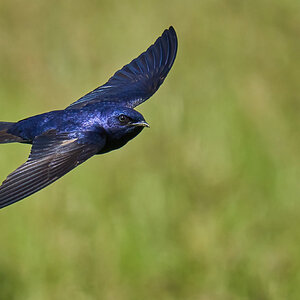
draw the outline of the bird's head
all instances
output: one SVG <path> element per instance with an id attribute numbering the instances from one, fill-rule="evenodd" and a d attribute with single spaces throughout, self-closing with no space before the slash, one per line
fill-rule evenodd
<path id="1" fill-rule="evenodd" d="M 137 135 L 146 127 L 150 127 L 141 114 L 133 109 L 125 107 L 118 108 L 114 107 L 115 108 L 109 108 L 106 112 L 106 123 L 104 127 L 108 135 L 109 140 L 114 144 L 113 148 L 118 148 L 122 146 Z"/>

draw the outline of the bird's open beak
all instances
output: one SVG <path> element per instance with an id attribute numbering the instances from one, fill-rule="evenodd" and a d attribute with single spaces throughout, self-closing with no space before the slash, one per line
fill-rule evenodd
<path id="1" fill-rule="evenodd" d="M 148 123 L 144 121 L 140 121 L 140 122 L 131 123 L 132 126 L 138 126 L 151 128 L 150 127 Z"/>

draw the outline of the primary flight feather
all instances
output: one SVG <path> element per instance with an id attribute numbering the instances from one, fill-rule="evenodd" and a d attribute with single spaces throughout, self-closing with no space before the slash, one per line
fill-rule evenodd
<path id="1" fill-rule="evenodd" d="M 174 28 L 170 27 L 142 54 L 114 74 L 106 83 L 87 94 L 63 110 L 53 111 L 38 115 L 16 122 L 0 122 L 0 143 L 9 143 L 16 142 L 32 144 L 31 152 L 27 161 L 13 172 L 7 176 L 0 187 L 0 209 L 24 198 L 40 190 L 61 177 L 94 155 L 108 152 L 121 147 L 141 132 L 144 127 L 149 127 L 143 116 L 133 108 L 150 98 L 164 81 L 174 62 L 177 51 L 177 37 Z"/>

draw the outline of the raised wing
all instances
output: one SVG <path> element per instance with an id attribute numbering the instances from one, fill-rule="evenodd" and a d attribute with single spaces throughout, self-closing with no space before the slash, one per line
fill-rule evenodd
<path id="1" fill-rule="evenodd" d="M 0 187 L 0 209 L 20 200 L 40 190 L 58 179 L 89 158 L 95 154 L 101 149 L 101 145 L 94 145 L 83 143 L 78 139 L 72 139 L 66 134 L 56 134 L 55 130 L 52 130 L 38 137 L 34 140 L 31 152 L 27 161 L 8 176 Z M 103 146 L 105 142 L 103 139 Z"/>
<path id="2" fill-rule="evenodd" d="M 174 29 L 172 26 L 163 32 L 162 36 L 158 38 L 154 44 L 148 48 L 146 52 L 145 52 L 118 71 L 108 80 L 108 82 L 87 94 L 69 106 L 68 108 L 80 108 L 89 103 L 98 102 L 110 102 L 119 103 L 120 105 L 132 108 L 142 103 L 154 94 L 165 79 L 173 64 L 177 53 L 177 37 Z"/>

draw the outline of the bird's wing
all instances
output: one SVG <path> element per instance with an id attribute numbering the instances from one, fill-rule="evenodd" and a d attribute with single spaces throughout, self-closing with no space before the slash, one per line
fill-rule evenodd
<path id="1" fill-rule="evenodd" d="M 20 200 L 40 190 L 58 179 L 89 158 L 95 154 L 101 149 L 101 145 L 96 145 L 81 143 L 81 139 L 71 138 L 66 134 L 56 134 L 55 130 L 52 130 L 38 137 L 34 140 L 30 155 L 27 161 L 8 176 L 0 187 L 0 209 Z M 103 141 L 103 146 L 105 141 Z"/>
<path id="2" fill-rule="evenodd" d="M 154 94 L 163 82 L 171 68 L 175 59 L 177 51 L 177 38 L 176 33 L 173 27 L 171 27 L 164 31 L 161 37 L 158 38 L 155 43 L 148 48 L 145 52 L 118 71 L 108 80 L 108 82 L 87 94 L 69 106 L 69 109 L 82 107 L 89 103 L 100 102 L 108 102 L 117 103 L 132 108 L 142 103 Z"/>

